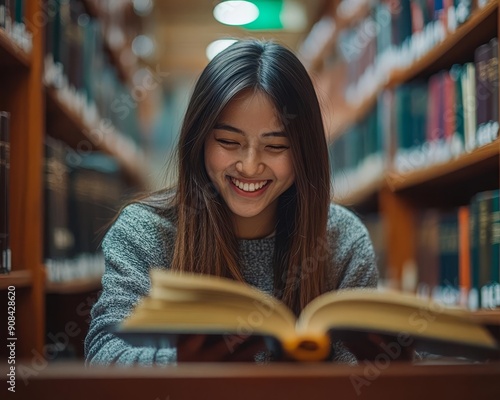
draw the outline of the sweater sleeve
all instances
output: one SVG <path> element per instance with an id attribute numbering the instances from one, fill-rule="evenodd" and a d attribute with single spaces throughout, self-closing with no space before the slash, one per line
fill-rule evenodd
<path id="1" fill-rule="evenodd" d="M 161 219 L 157 214 L 146 206 L 134 204 L 125 208 L 106 235 L 102 244 L 105 261 L 105 270 L 102 280 L 102 293 L 91 312 L 92 321 L 85 342 L 85 352 L 87 365 L 109 365 L 114 363 L 122 365 L 159 365 L 169 364 L 176 361 L 176 353 L 175 348 L 134 347 L 128 344 L 108 331 L 106 327 L 120 322 L 129 315 L 131 311 L 138 301 L 149 292 L 150 284 L 149 272 L 150 268 L 160 266 L 163 262 L 162 252 L 165 246 L 160 237 L 159 231 Z"/>

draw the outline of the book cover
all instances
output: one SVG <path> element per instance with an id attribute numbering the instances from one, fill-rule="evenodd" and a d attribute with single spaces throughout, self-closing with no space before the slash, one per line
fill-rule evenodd
<path id="1" fill-rule="evenodd" d="M 304 308 L 298 317 L 279 300 L 244 283 L 213 276 L 171 272 L 154 268 L 151 272 L 151 289 L 148 296 L 139 302 L 129 317 L 120 324 L 109 328 L 114 334 L 136 345 L 146 342 L 157 346 L 161 343 L 171 346 L 181 335 L 192 334 L 220 335 L 231 338 L 235 335 L 265 337 L 274 355 L 288 360 L 305 361 L 325 361 L 332 355 L 332 343 L 338 339 L 346 339 L 345 343 L 360 347 L 372 336 L 394 339 L 403 332 L 415 351 L 429 350 L 436 354 L 463 356 L 484 360 L 499 359 L 499 344 L 488 330 L 465 310 L 446 307 L 433 302 L 397 292 L 384 292 L 371 289 L 356 289 L 326 293 L 316 298 Z M 356 337 L 355 341 L 349 341 L 350 337 Z"/>

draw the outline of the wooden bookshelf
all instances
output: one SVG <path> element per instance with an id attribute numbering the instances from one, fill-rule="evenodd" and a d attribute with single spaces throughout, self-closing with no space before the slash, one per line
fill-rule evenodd
<path id="1" fill-rule="evenodd" d="M 358 122 L 368 115 L 376 103 L 378 94 L 387 89 L 395 87 L 416 78 L 429 76 L 443 69 L 448 68 L 454 63 L 460 63 L 470 61 L 475 48 L 497 34 L 498 16 L 498 1 L 494 0 L 489 2 L 483 9 L 478 10 L 463 24 L 458 27 L 455 32 L 450 34 L 439 44 L 407 68 L 392 71 L 387 83 L 381 85 L 375 92 L 369 95 L 358 104 L 345 106 L 349 111 L 342 116 L 336 115 L 333 119 L 333 130 L 327 135 L 332 139 L 344 133 L 348 127 Z"/>
<path id="2" fill-rule="evenodd" d="M 391 172 L 387 174 L 387 182 L 392 191 L 396 192 L 411 189 L 420 189 L 453 183 L 459 183 L 470 177 L 475 178 L 479 177 L 483 171 L 488 171 L 493 172 L 494 176 L 498 177 L 495 170 L 499 164 L 500 146 L 500 141 L 498 138 L 496 141 L 487 145 L 480 147 L 469 153 L 463 154 L 452 160 L 407 173 L 401 173 Z"/>
<path id="3" fill-rule="evenodd" d="M 429 208 L 448 209 L 471 203 L 471 198 L 479 192 L 498 189 L 500 185 L 500 138 L 494 142 L 427 167 L 406 172 L 400 172 L 390 169 L 385 170 L 380 180 L 359 188 L 340 200 L 340 203 L 355 209 L 367 209 L 371 212 L 375 205 L 383 220 L 386 231 L 385 242 L 390 244 L 387 250 L 387 265 L 398 287 L 404 266 L 416 261 L 417 220 L 419 213 Z M 482 8 L 474 10 L 467 20 L 441 42 L 407 68 L 392 71 L 388 80 L 356 105 L 351 105 L 341 101 L 332 107 L 334 114 L 328 116 L 329 125 L 328 140 L 334 140 L 367 117 L 374 109 L 379 95 L 386 91 L 391 91 L 403 84 L 419 78 L 425 79 L 444 69 L 448 69 L 454 64 L 461 64 L 474 61 L 474 50 L 500 33 L 499 0 L 492 0 Z M 396 137 L 385 137 L 387 157 L 387 165 L 391 165 L 394 157 Z M 323 71 L 318 81 L 325 85 L 319 88 L 319 92 L 326 91 L 333 78 L 326 74 L 332 73 L 332 71 Z M 332 99 L 337 93 L 330 93 Z M 355 188 L 355 181 L 350 185 Z M 499 314 L 492 314 L 494 319 Z"/>
<path id="4" fill-rule="evenodd" d="M 21 288 L 30 287 L 33 281 L 31 272 L 28 270 L 21 270 L 19 271 L 13 271 L 8 274 L 4 275 L 0 275 L 0 290 L 4 290 L 13 285 L 16 289 Z"/>
<path id="5" fill-rule="evenodd" d="M 113 47 L 110 43 L 109 38 L 105 35 L 103 35 L 103 41 L 106 51 L 110 58 L 112 63 L 115 67 L 121 80 L 129 85 L 132 80 L 132 71 L 124 66 L 124 65 L 120 60 L 120 54 L 119 50 Z M 94 2 L 90 0 L 81 0 L 83 4 L 88 15 L 96 19 L 100 19 L 104 17 L 101 12 Z M 128 2 L 123 6 L 129 8 L 132 13 L 132 2 Z"/>
<path id="6" fill-rule="evenodd" d="M 81 297 L 100 290 L 100 279 L 86 279 L 58 284 L 47 282 L 46 270 L 42 262 L 44 255 L 44 175 L 41 170 L 44 163 L 44 143 L 47 132 L 61 140 L 70 148 L 77 149 L 80 144 L 91 145 L 81 150 L 98 150 L 113 156 L 135 188 L 144 188 L 146 183 L 144 171 L 143 156 L 129 140 L 112 129 L 103 133 L 101 142 L 96 140 L 95 131 L 84 123 L 82 117 L 57 96 L 57 91 L 43 86 L 45 24 L 40 24 L 40 18 L 48 16 L 45 2 L 37 0 L 24 0 L 24 18 L 28 29 L 32 29 L 32 50 L 28 55 L 0 28 L 0 110 L 10 112 L 10 120 L 10 236 L 13 271 L 0 277 L 0 290 L 4 295 L 10 286 L 16 287 L 16 332 L 17 338 L 16 359 L 32 359 L 35 353 L 43 362 L 47 330 L 53 329 L 48 322 L 66 323 L 74 320 L 75 307 L 82 302 Z M 57 314 L 53 315 L 47 310 L 49 295 L 55 297 L 61 295 L 75 303 L 71 316 Z M 122 66 L 115 51 L 116 57 L 111 57 L 119 71 Z M 5 357 L 7 350 L 5 346 L 0 349 L 0 357 Z M 82 331 L 88 326 L 88 322 L 81 321 Z M 83 339 L 74 345 L 82 347 Z M 0 325 L 3 331 L 5 325 L 3 321 Z"/>
<path id="7" fill-rule="evenodd" d="M 31 55 L 27 53 L 12 40 L 3 29 L 0 29 L 0 68 L 7 67 L 14 67 L 29 68 L 31 61 Z"/>
<path id="8" fill-rule="evenodd" d="M 376 205 L 378 201 L 378 194 L 385 183 L 385 179 L 382 175 L 380 178 L 375 180 L 364 186 L 357 188 L 345 196 L 339 194 L 339 197 L 335 197 L 335 190 L 333 201 L 347 207 L 354 207 L 358 210 L 375 210 L 377 209 Z"/>
<path id="9" fill-rule="evenodd" d="M 76 279 L 72 281 L 64 282 L 47 282 L 46 293 L 55 294 L 70 294 L 85 293 L 99 290 L 101 287 L 101 280 L 100 276 L 95 278 L 81 279 Z"/>
<path id="10" fill-rule="evenodd" d="M 81 148 L 82 155 L 90 151 L 101 151 L 113 157 L 119 164 L 128 177 L 131 182 L 139 187 L 143 187 L 146 180 L 146 176 L 144 162 L 145 158 L 135 145 L 122 135 L 118 134 L 114 131 L 108 130 L 104 131 L 88 126 L 82 118 L 62 101 L 59 98 L 57 90 L 50 88 L 45 88 L 46 97 L 47 115 L 46 119 L 47 125 L 47 132 L 55 138 L 61 140 L 69 146 L 77 151 Z"/>
<path id="11" fill-rule="evenodd" d="M 428 76 L 437 72 L 442 69 L 449 68 L 452 63 L 460 63 L 471 61 L 471 55 L 479 45 L 486 42 L 492 37 L 497 36 L 498 5 L 498 1 L 490 1 L 485 7 L 475 12 L 471 16 L 465 23 L 458 27 L 456 31 L 450 34 L 438 45 L 408 68 L 394 71 L 391 75 L 390 79 L 386 87 L 394 87 L 417 77 L 424 76 Z"/>

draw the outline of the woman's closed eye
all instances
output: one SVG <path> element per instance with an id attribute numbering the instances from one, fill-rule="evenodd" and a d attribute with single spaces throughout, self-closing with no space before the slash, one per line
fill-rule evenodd
<path id="1" fill-rule="evenodd" d="M 216 139 L 216 141 L 220 143 L 224 146 L 229 147 L 235 147 L 239 145 L 239 142 L 234 141 L 225 139 Z"/>
<path id="2" fill-rule="evenodd" d="M 284 145 L 267 145 L 266 148 L 272 151 L 279 152 L 286 150 L 290 148 L 290 146 Z"/>

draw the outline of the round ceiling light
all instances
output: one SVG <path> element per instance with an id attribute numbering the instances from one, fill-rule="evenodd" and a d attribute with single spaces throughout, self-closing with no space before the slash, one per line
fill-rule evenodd
<path id="1" fill-rule="evenodd" d="M 227 25 L 244 25 L 255 21 L 259 15 L 259 10 L 256 5 L 248 1 L 225 1 L 218 4 L 214 9 L 213 14 L 216 20 Z"/>
<path id="2" fill-rule="evenodd" d="M 208 45 L 206 51 L 206 55 L 209 60 L 211 60 L 219 53 L 237 41 L 238 40 L 232 39 L 221 39 L 213 42 Z"/>

